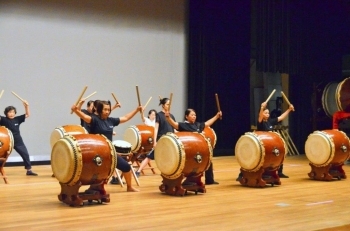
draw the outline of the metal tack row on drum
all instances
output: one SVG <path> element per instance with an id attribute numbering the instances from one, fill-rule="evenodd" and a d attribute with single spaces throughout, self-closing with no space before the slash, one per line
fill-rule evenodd
<path id="1" fill-rule="evenodd" d="M 283 162 L 287 152 L 287 148 L 283 139 L 277 132 L 267 132 L 257 131 L 255 132 L 248 132 L 241 136 L 237 142 L 235 148 L 235 152 L 237 160 L 241 167 L 241 171 L 243 176 L 239 181 L 243 186 L 254 187 L 263 187 L 267 184 L 275 185 L 282 185 L 276 171 Z M 342 167 L 350 155 L 350 143 L 349 139 L 344 132 L 335 129 L 331 130 L 316 131 L 309 135 L 305 143 L 305 152 L 308 159 L 310 161 L 311 171 L 308 175 L 311 179 L 323 181 L 330 181 L 334 179 L 345 179 L 346 175 Z"/>

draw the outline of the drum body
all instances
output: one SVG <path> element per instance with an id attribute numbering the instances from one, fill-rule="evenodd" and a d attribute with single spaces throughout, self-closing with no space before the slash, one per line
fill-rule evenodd
<path id="1" fill-rule="evenodd" d="M 305 143 L 305 152 L 307 157 L 312 164 L 318 167 L 322 167 L 331 164 L 337 165 L 342 164 L 347 160 L 350 154 L 350 148 L 349 139 L 344 132 L 337 130 L 325 130 L 321 131 L 315 131 L 309 135 Z"/>
<path id="2" fill-rule="evenodd" d="M 123 140 L 114 140 L 112 143 L 116 151 L 116 153 L 123 155 L 129 155 L 131 153 L 131 149 L 132 145 L 128 142 Z"/>
<path id="3" fill-rule="evenodd" d="M 83 127 L 80 125 L 63 125 L 65 126 L 55 128 L 50 137 L 50 141 L 51 149 L 57 141 L 65 136 L 69 135 L 84 134 L 88 134 L 87 130 Z"/>
<path id="4" fill-rule="evenodd" d="M 158 168 L 166 179 L 175 179 L 181 176 L 182 174 L 186 177 L 193 177 L 198 176 L 209 168 L 212 159 L 213 153 L 212 147 L 209 141 L 205 138 L 203 134 L 194 132 L 177 132 L 176 134 L 172 133 L 168 133 L 164 135 L 159 139 L 155 148 L 155 160 Z"/>
<path id="5" fill-rule="evenodd" d="M 238 140 L 235 147 L 235 154 L 239 164 L 245 171 L 254 172 L 258 171 L 261 168 L 270 171 L 277 169 L 283 162 L 287 149 L 286 145 L 282 137 L 278 133 L 274 132 L 254 131 L 256 132 L 248 132 L 241 136 Z"/>
<path id="6" fill-rule="evenodd" d="M 14 140 L 12 132 L 4 126 L 0 126 L 0 158 L 4 158 L 8 157 L 9 153 L 10 155 L 12 151 L 14 146 Z"/>
<path id="7" fill-rule="evenodd" d="M 217 137 L 215 131 L 210 127 L 208 127 L 206 126 L 203 131 L 204 132 L 202 132 L 204 136 L 208 139 L 213 149 L 214 149 L 217 141 Z"/>
<path id="8" fill-rule="evenodd" d="M 124 133 L 124 140 L 128 142 L 132 145 L 131 150 L 131 152 L 136 153 L 142 153 L 151 151 L 153 149 L 154 131 L 154 127 L 145 125 L 132 125 L 134 126 L 129 126 Z"/>
<path id="9" fill-rule="evenodd" d="M 100 184 L 110 177 L 113 173 L 116 167 L 116 155 L 115 150 L 111 142 L 103 135 L 89 134 L 79 134 L 74 136 L 69 135 L 62 138 L 55 143 L 52 149 L 51 156 L 51 165 L 53 173 L 60 183 L 71 186 L 76 185 L 78 181 L 83 185 Z"/>
<path id="10" fill-rule="evenodd" d="M 339 83 L 337 82 L 330 82 L 327 84 L 320 84 L 317 90 L 318 92 L 322 91 L 322 107 L 326 115 L 331 118 L 336 111 L 345 111 L 350 112 L 350 76 Z"/>

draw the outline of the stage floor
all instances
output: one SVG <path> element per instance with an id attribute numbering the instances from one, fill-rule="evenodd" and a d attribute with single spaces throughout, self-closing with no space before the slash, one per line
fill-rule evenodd
<path id="1" fill-rule="evenodd" d="M 221 184 L 205 186 L 208 192 L 195 194 L 191 192 L 182 197 L 170 196 L 160 192 L 158 188 L 162 180 L 158 170 L 154 176 L 149 170 L 139 178 L 141 185 L 137 187 L 141 191 L 136 193 L 127 193 L 125 187 L 109 184 L 104 187 L 110 195 L 110 202 L 101 204 L 94 203 L 75 208 L 59 201 L 57 196 L 61 189 L 57 180 L 52 177 L 51 165 L 33 166 L 33 170 L 40 175 L 36 177 L 25 175 L 24 167 L 4 167 L 10 183 L 6 185 L 1 179 L 1 194 L 2 219 L 0 223 L 0 230 L 152 230 L 289 230 L 350 230 L 350 188 L 349 179 L 336 180 L 329 182 L 311 180 L 307 175 L 311 169 L 305 155 L 300 156 L 287 156 L 284 163 L 284 173 L 291 177 L 287 179 L 281 179 L 282 185 L 273 187 L 257 188 L 242 187 L 236 180 L 240 168 L 235 156 L 217 157 L 213 158 L 215 179 Z M 350 175 L 350 165 L 344 165 L 344 171 Z M 86 190 L 87 186 L 82 186 L 80 191 Z"/>

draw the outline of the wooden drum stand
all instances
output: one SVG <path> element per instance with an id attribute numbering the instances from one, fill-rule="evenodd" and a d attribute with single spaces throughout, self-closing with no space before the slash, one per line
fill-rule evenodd
<path id="1" fill-rule="evenodd" d="M 271 170 L 265 170 L 262 166 L 258 171 L 254 172 L 250 172 L 245 170 L 241 168 L 242 177 L 240 180 L 241 185 L 251 187 L 265 187 L 267 183 L 272 185 L 271 186 L 277 185 L 281 185 L 281 182 L 279 177 L 277 173 L 277 169 Z"/>
<path id="2" fill-rule="evenodd" d="M 311 167 L 311 172 L 307 174 L 311 179 L 323 181 L 330 181 L 337 177 L 338 180 L 342 179 L 346 179 L 347 177 L 344 170 L 342 168 L 343 164 L 336 165 L 332 164 L 330 164 L 321 167 L 313 165 L 314 164 L 310 163 L 309 164 Z"/>
<path id="3" fill-rule="evenodd" d="M 169 195 L 179 196 L 183 196 L 189 191 L 193 191 L 196 195 L 198 192 L 205 193 L 206 193 L 205 184 L 201 181 L 201 177 L 203 176 L 202 172 L 200 175 L 193 177 L 187 177 L 183 182 L 182 184 L 182 180 L 186 177 L 182 173 L 181 176 L 175 179 L 169 179 L 165 177 L 162 175 L 163 180 L 161 185 L 159 187 L 160 191 L 165 193 Z"/>

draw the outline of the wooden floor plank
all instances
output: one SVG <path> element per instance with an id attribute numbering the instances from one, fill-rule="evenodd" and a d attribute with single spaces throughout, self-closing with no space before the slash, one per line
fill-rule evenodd
<path id="1" fill-rule="evenodd" d="M 154 175 L 149 170 L 145 175 L 140 177 L 140 193 L 127 193 L 126 188 L 122 188 L 118 185 L 106 185 L 106 190 L 110 195 L 111 203 L 86 205 L 78 208 L 71 207 L 59 201 L 57 196 L 60 192 L 60 186 L 56 179 L 51 177 L 51 166 L 47 165 L 34 166 L 33 169 L 40 175 L 36 177 L 26 176 L 23 167 L 4 167 L 10 184 L 6 185 L 0 178 L 1 191 L 0 195 L 3 218 L 0 224 L 0 230 L 304 230 L 349 230 L 350 224 L 350 204 L 349 199 L 350 187 L 348 179 L 336 180 L 328 182 L 310 180 L 307 174 L 311 169 L 305 156 L 287 156 L 284 166 L 284 171 L 290 178 L 281 180 L 283 185 L 279 186 L 260 188 L 252 188 L 244 187 L 235 181 L 239 171 L 239 166 L 234 156 L 222 157 L 215 157 L 213 161 L 215 178 L 221 184 L 206 186 L 208 193 L 196 195 L 192 192 L 182 197 L 176 197 L 163 194 L 158 189 L 162 179 L 159 174 Z M 344 165 L 345 172 L 350 172 L 350 165 Z M 88 187 L 82 186 L 81 191 Z"/>

